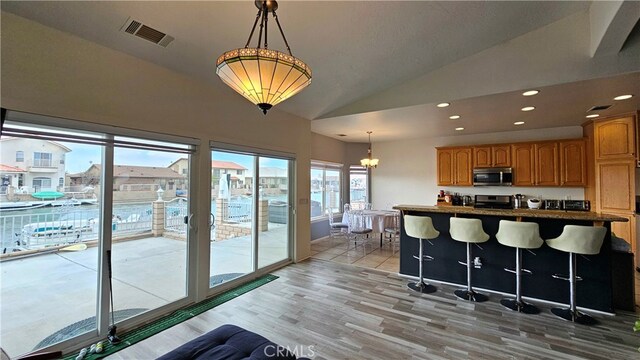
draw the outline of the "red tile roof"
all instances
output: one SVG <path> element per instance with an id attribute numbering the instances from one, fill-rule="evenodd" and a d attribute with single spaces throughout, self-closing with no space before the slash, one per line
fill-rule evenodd
<path id="1" fill-rule="evenodd" d="M 26 170 L 17 167 L 1 164 L 0 165 L 0 171 L 3 172 L 26 172 Z"/>
<path id="2" fill-rule="evenodd" d="M 227 169 L 243 170 L 247 170 L 246 168 L 236 163 L 227 161 L 222 161 L 212 160 L 211 164 L 212 168 Z"/>

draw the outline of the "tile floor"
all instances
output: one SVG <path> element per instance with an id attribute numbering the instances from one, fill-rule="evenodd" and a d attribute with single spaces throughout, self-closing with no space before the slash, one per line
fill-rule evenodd
<path id="1" fill-rule="evenodd" d="M 345 237 L 328 237 L 312 241 L 311 246 L 312 258 L 326 260 L 368 268 L 373 268 L 395 273 L 399 273 L 399 249 L 398 242 L 385 238 L 380 246 L 380 234 L 372 234 L 368 241 L 363 242 L 359 241 L 355 246 L 352 240 L 348 245 Z"/>

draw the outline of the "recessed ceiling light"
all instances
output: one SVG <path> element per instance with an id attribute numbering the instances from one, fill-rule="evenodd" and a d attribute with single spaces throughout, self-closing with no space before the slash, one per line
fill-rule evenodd
<path id="1" fill-rule="evenodd" d="M 538 94 L 540 92 L 537 90 L 530 90 L 529 91 L 525 91 L 525 92 L 521 94 L 524 96 L 533 96 Z"/>
<path id="2" fill-rule="evenodd" d="M 614 98 L 614 100 L 620 101 L 621 100 L 625 100 L 630 98 L 634 96 L 630 94 L 626 94 L 628 95 L 621 95 Z"/>
<path id="3" fill-rule="evenodd" d="M 513 123 L 515 124 L 513 125 L 522 125 L 526 123 L 523 121 L 518 121 Z"/>
<path id="4" fill-rule="evenodd" d="M 589 114 L 591 115 L 586 115 L 586 118 L 595 118 L 601 116 L 598 114 Z"/>
<path id="5" fill-rule="evenodd" d="M 531 106 L 526 106 L 528 107 L 523 107 L 521 110 L 526 112 L 531 111 L 535 109 L 535 107 Z"/>
<path id="6" fill-rule="evenodd" d="M 458 115 L 453 115 L 448 117 L 450 118 L 448 119 L 456 120 L 454 119 L 458 119 L 462 116 Z"/>
<path id="7" fill-rule="evenodd" d="M 436 106 L 440 108 L 448 107 L 450 104 L 451 103 L 443 102 L 436 105 Z"/>
<path id="8" fill-rule="evenodd" d="M 458 127 L 454 129 L 457 131 L 461 131 L 465 129 L 464 127 Z"/>

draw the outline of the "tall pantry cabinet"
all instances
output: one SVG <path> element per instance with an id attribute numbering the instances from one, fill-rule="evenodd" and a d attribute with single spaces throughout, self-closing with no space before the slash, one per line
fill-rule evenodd
<path id="1" fill-rule="evenodd" d="M 627 218 L 630 222 L 613 222 L 611 226 L 612 232 L 629 243 L 635 256 L 636 267 L 639 263 L 638 258 L 636 236 L 635 201 L 636 197 L 635 188 L 635 171 L 637 160 L 636 117 L 633 115 L 621 116 L 593 121 L 584 125 L 584 134 L 588 139 L 587 157 L 589 185 L 585 190 L 585 197 L 590 200 L 594 211 L 612 214 Z"/>

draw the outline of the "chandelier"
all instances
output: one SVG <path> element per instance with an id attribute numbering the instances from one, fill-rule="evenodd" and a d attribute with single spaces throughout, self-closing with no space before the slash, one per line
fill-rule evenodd
<path id="1" fill-rule="evenodd" d="M 311 83 L 311 69 L 302 61 L 292 55 L 290 48 L 276 14 L 278 3 L 274 0 L 255 0 L 255 6 L 259 9 L 252 29 L 245 47 L 228 51 L 221 55 L 216 62 L 218 76 L 230 87 L 260 108 L 264 114 L 275 105 L 298 93 Z M 271 11 L 287 48 L 288 54 L 275 50 L 268 49 L 267 32 L 268 15 Z M 260 19 L 260 25 L 257 48 L 248 47 L 258 23 Z M 264 31 L 264 39 L 263 48 L 261 46 Z"/>
<path id="2" fill-rule="evenodd" d="M 372 158 L 371 143 L 371 135 L 372 131 L 366 131 L 369 136 L 369 138 L 368 157 L 361 160 L 360 159 L 361 166 L 365 167 L 366 168 L 376 168 L 380 160 L 376 158 Z"/>

